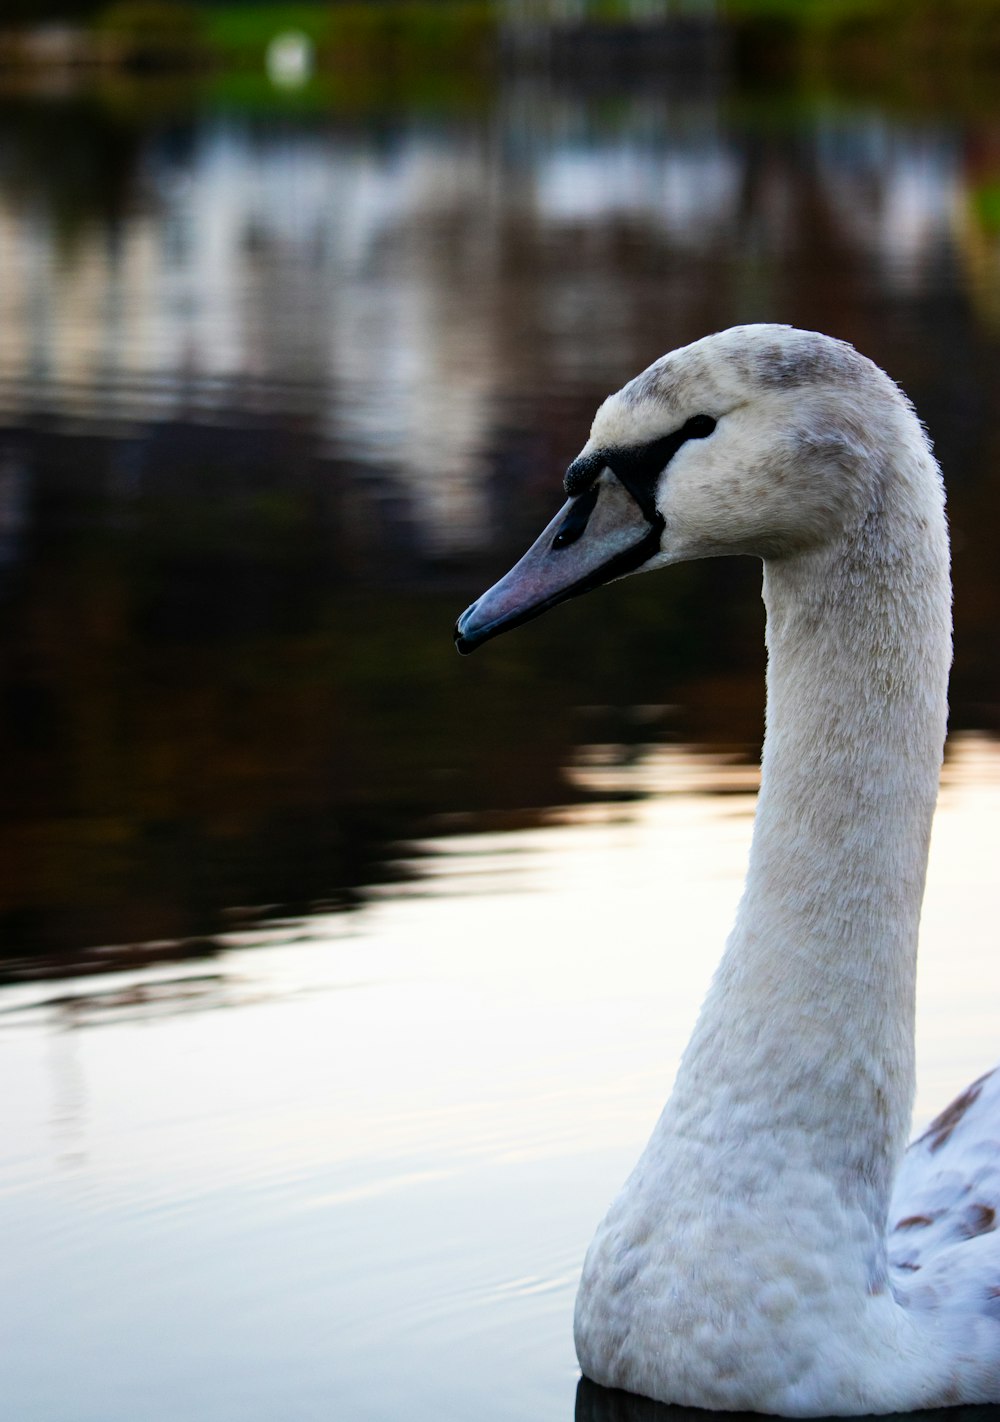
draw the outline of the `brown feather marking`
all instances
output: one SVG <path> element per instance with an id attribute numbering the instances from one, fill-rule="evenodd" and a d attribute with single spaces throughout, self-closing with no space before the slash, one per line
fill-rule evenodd
<path id="1" fill-rule="evenodd" d="M 894 1227 L 895 1230 L 907 1230 L 919 1227 L 929 1226 L 934 1222 L 932 1216 L 922 1215 L 913 1215 L 900 1220 Z"/>
<path id="2" fill-rule="evenodd" d="M 920 1137 L 918 1143 L 929 1141 L 929 1149 L 933 1154 L 945 1144 L 968 1110 L 980 1096 L 984 1084 L 993 1072 L 989 1072 L 974 1082 L 933 1120 L 924 1135 Z"/>
<path id="3" fill-rule="evenodd" d="M 996 1212 L 992 1207 L 980 1204 L 976 1204 L 969 1207 L 964 1211 L 960 1231 L 961 1235 L 965 1238 L 970 1238 L 996 1230 Z"/>

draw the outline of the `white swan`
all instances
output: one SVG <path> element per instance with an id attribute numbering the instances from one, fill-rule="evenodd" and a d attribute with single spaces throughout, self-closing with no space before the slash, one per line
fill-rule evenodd
<path id="1" fill-rule="evenodd" d="M 664 1111 L 638 1164 L 605 1218 L 586 1257 L 574 1320 L 578 1358 L 588 1378 L 669 1403 L 800 1416 L 875 1413 L 1000 1400 L 1000 1206 L 1000 1072 L 975 1083 L 903 1157 L 914 1086 L 914 990 L 917 930 L 945 727 L 950 635 L 948 552 L 940 474 L 910 404 L 887 376 L 850 346 L 817 334 L 767 324 L 727 330 L 665 356 L 600 406 L 586 447 L 565 476 L 569 502 L 516 567 L 462 615 L 455 634 L 462 652 L 567 597 L 629 572 L 730 552 L 762 557 L 769 651 L 767 736 L 748 878 L 735 925 Z"/>

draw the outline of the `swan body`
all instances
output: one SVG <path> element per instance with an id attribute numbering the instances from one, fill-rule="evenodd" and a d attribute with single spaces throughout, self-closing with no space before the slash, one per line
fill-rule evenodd
<path id="1" fill-rule="evenodd" d="M 843 342 L 790 328 L 761 324 L 718 333 L 664 357 L 600 406 L 585 448 L 566 473 L 569 501 L 518 565 L 461 617 L 456 635 L 462 651 L 600 582 L 687 559 L 738 552 L 762 558 L 767 619 L 768 709 L 761 782 L 748 874 L 735 925 L 665 1107 L 645 1151 L 598 1229 L 584 1265 L 575 1314 L 576 1349 L 585 1376 L 671 1404 L 805 1416 L 891 1412 L 1000 1399 L 1000 1072 L 976 1083 L 906 1152 L 914 1083 L 914 999 L 917 932 L 946 722 L 946 686 L 951 647 L 949 562 L 941 476 L 910 402 L 882 371 Z"/>

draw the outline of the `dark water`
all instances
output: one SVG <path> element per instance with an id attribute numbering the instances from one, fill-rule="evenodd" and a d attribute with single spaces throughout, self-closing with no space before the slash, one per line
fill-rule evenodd
<path id="1" fill-rule="evenodd" d="M 20 963 L 72 961 L 93 945 L 205 938 L 263 912 L 356 903 L 393 869 L 398 843 L 428 828 L 539 812 L 572 796 L 563 770 L 593 740 L 629 748 L 659 737 L 755 747 L 761 728 L 759 573 L 750 563 L 706 565 L 612 589 L 460 664 L 449 644 L 454 614 L 520 550 L 558 503 L 560 473 L 584 440 L 596 402 L 664 350 L 734 321 L 783 320 L 847 337 L 891 371 L 914 398 L 935 439 L 951 490 L 957 596 L 956 726 L 997 727 L 997 424 L 1000 240 L 995 114 L 892 110 L 885 102 L 746 93 L 718 74 L 592 88 L 511 72 L 475 107 L 268 115 L 177 97 L 130 110 L 105 97 L 6 100 L 0 107 L 0 597 L 3 955 Z"/>
<path id="2" fill-rule="evenodd" d="M 653 1419 L 667 1412 L 578 1384 L 569 1327 L 582 1249 L 654 1121 L 733 910 L 745 865 L 763 703 L 759 569 L 748 561 L 691 566 L 603 590 L 460 662 L 450 645 L 453 619 L 550 517 L 598 401 L 666 349 L 739 321 L 782 320 L 849 338 L 902 382 L 929 426 L 947 475 L 954 538 L 957 636 L 951 752 L 930 870 L 919 1015 L 920 1120 L 991 1061 L 995 1048 L 995 831 L 1000 804 L 998 375 L 1000 371 L 1000 108 L 982 86 L 851 92 L 735 74 L 715 58 L 691 72 L 501 68 L 490 82 L 404 100 L 384 89 L 327 103 L 143 84 L 0 98 L 0 945 L 0 1078 L 0 1307 L 5 1407 L 32 1422 L 304 1418 Z"/>

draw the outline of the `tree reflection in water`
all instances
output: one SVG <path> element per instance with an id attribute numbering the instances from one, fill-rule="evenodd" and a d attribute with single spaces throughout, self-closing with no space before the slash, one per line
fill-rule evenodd
<path id="1" fill-rule="evenodd" d="M 261 120 L 234 107 L 209 113 L 174 88 L 164 100 L 6 99 L 0 109 L 0 250 L 12 279 L 0 288 L 0 846 L 0 952 L 21 971 L 64 969 L 95 943 L 210 940 L 235 923 L 317 906 L 350 908 L 396 870 L 400 843 L 428 830 L 536 818 L 581 794 L 568 771 L 590 742 L 631 749 L 662 737 L 757 752 L 762 701 L 758 569 L 728 561 L 612 589 L 582 616 L 575 607 L 461 668 L 449 645 L 452 619 L 559 503 L 561 471 L 582 445 L 596 403 L 663 350 L 742 319 L 785 319 L 852 339 L 900 379 L 926 417 L 950 482 L 957 612 L 953 726 L 996 731 L 1000 720 L 995 640 L 1000 590 L 993 531 L 1000 522 L 994 390 L 999 370 L 993 189 L 1000 175 L 983 112 L 902 120 L 890 109 L 763 97 L 714 65 L 678 87 L 504 71 L 492 87 L 451 107 L 338 108 Z"/>

